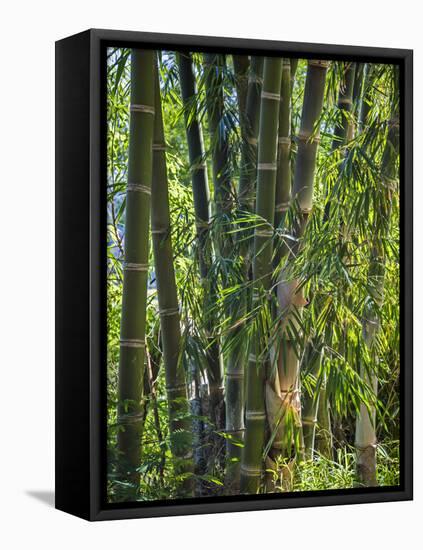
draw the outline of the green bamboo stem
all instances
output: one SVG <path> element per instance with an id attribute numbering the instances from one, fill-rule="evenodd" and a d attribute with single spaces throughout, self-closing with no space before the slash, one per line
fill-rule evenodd
<path id="1" fill-rule="evenodd" d="M 295 457 L 294 440 L 290 441 L 284 433 L 285 425 L 283 421 L 289 410 L 298 423 L 301 418 L 301 406 L 299 360 L 300 355 L 296 335 L 301 333 L 300 319 L 305 302 L 302 289 L 298 289 L 298 280 L 287 280 L 285 271 L 281 271 L 277 292 L 279 307 L 282 314 L 281 331 L 281 344 L 277 360 L 277 380 L 274 384 L 272 397 L 267 400 L 273 403 L 272 409 L 268 404 L 268 411 L 273 410 L 273 418 L 268 419 L 270 426 L 275 435 L 272 450 L 269 454 L 269 459 L 274 461 L 279 452 L 286 461 Z M 292 261 L 299 252 L 301 239 L 304 233 L 312 207 L 314 179 L 318 144 L 320 140 L 317 124 L 322 111 L 327 67 L 328 62 L 311 60 L 308 64 L 300 129 L 298 136 L 298 149 L 292 193 L 293 198 L 298 202 L 299 218 L 292 231 L 298 242 L 292 247 L 288 261 Z M 295 428 L 291 427 L 291 437 L 295 437 Z M 298 438 L 303 445 L 301 429 Z"/>
<path id="2" fill-rule="evenodd" d="M 165 148 L 165 141 L 158 72 L 156 69 L 155 88 L 155 110 L 153 156 L 153 172 L 151 192 L 151 224 L 155 269 L 163 351 L 169 418 L 170 445 L 174 460 L 174 470 L 177 475 L 192 472 L 191 423 L 188 417 L 187 394 L 187 388 L 185 376 L 180 358 L 181 335 L 179 309 L 176 282 L 173 261 L 173 251 L 171 237 L 170 216 Z M 191 480 L 188 475 L 183 486 L 189 492 L 191 485 Z"/>
<path id="3" fill-rule="evenodd" d="M 207 278 L 212 260 L 212 249 L 210 235 L 210 224 L 211 218 L 209 184 L 208 183 L 203 136 L 196 105 L 197 90 L 191 53 L 179 53 L 178 58 L 181 93 L 184 109 L 185 123 L 191 172 L 198 244 L 200 271 L 201 280 L 204 291 L 204 311 L 208 312 L 217 293 L 213 282 Z M 210 344 L 207 350 L 207 376 L 209 384 L 211 421 L 217 429 L 224 429 L 223 367 L 219 344 L 213 333 L 215 329 L 215 320 L 207 313 L 206 325 L 210 336 Z"/>
<path id="4" fill-rule="evenodd" d="M 181 94 L 184 107 L 185 126 L 187 141 L 192 183 L 198 245 L 200 270 L 201 279 L 206 280 L 211 261 L 211 254 L 208 235 L 211 216 L 209 184 L 207 174 L 207 165 L 205 159 L 205 152 L 202 128 L 199 120 L 196 102 L 197 90 L 191 53 L 178 53 L 178 60 Z"/>
<path id="5" fill-rule="evenodd" d="M 386 143 L 381 162 L 381 192 L 385 193 L 385 199 L 379 211 L 375 213 L 375 222 L 382 230 L 382 236 L 388 232 L 391 213 L 392 193 L 395 188 L 398 176 L 397 163 L 400 136 L 399 129 L 398 78 L 398 71 L 396 67 L 394 78 L 394 87 L 390 120 Z M 355 443 L 357 454 L 357 472 L 360 482 L 367 486 L 377 486 L 376 467 L 377 438 L 376 433 L 376 412 L 374 404 L 370 406 L 370 410 L 362 402 L 356 421 Z M 369 284 L 372 301 L 366 309 L 362 323 L 363 329 L 363 338 L 368 348 L 372 351 L 374 345 L 381 326 L 379 311 L 383 304 L 384 296 L 385 262 L 383 243 L 375 235 L 375 241 L 372 249 L 368 277 Z M 374 369 L 370 372 L 363 364 L 360 370 L 361 376 L 371 389 L 375 397 L 377 397 L 378 384 L 377 369 L 377 358 L 375 357 Z"/>
<path id="6" fill-rule="evenodd" d="M 263 57 L 252 57 L 248 82 L 245 119 L 245 139 L 243 139 L 241 154 L 241 170 L 238 191 L 239 203 L 242 210 L 254 212 L 255 190 L 257 168 L 257 141 L 259 125 L 260 109 L 260 98 L 262 82 L 263 61 Z"/>
<path id="7" fill-rule="evenodd" d="M 278 144 L 278 159 L 275 200 L 275 228 L 284 223 L 286 214 L 289 207 L 291 192 L 291 92 L 291 65 L 289 59 L 283 59 L 281 89 L 281 97 L 279 117 Z M 282 254 L 281 250 L 278 256 L 280 258 Z"/>
<path id="8" fill-rule="evenodd" d="M 248 75 L 250 62 L 248 56 L 242 55 L 232 55 L 233 62 L 238 106 L 239 117 L 241 132 L 241 136 L 243 136 L 245 129 L 245 121 L 248 86 Z"/>
<path id="9" fill-rule="evenodd" d="M 240 484 L 242 449 L 239 444 L 243 442 L 245 427 L 244 417 L 245 407 L 246 377 L 244 371 L 244 367 L 247 357 L 246 349 L 240 341 L 229 354 L 226 373 L 226 432 L 228 437 L 227 441 L 226 482 L 231 492 L 239 492 Z M 245 101 L 239 102 L 239 108 L 245 111 L 240 112 L 242 145 L 241 146 L 241 161 L 238 197 L 241 210 L 252 212 L 254 208 L 257 159 L 257 143 L 260 109 L 260 98 L 262 82 L 263 58 L 252 56 L 250 66 Z M 243 261 L 243 283 L 248 282 L 251 259 L 250 231 L 246 223 L 246 229 L 239 234 L 242 240 L 240 248 Z M 237 302 L 233 307 L 233 317 L 241 318 L 245 315 L 247 304 L 247 292 L 243 291 L 238 297 Z M 233 330 L 231 336 L 236 338 L 239 330 Z"/>
<path id="10" fill-rule="evenodd" d="M 240 471 L 242 448 L 245 426 L 244 420 L 245 398 L 245 385 L 244 364 L 246 360 L 246 350 L 239 338 L 239 326 L 231 331 L 229 338 L 238 339 L 232 346 L 227 362 L 225 385 L 226 445 L 226 470 L 225 485 L 229 493 L 238 493 L 240 488 Z M 249 67 L 244 56 L 234 56 L 234 65 L 238 83 L 240 81 L 247 86 L 237 89 L 238 98 L 239 118 L 241 126 L 241 161 L 240 190 L 244 184 L 250 188 L 254 186 L 255 174 L 256 156 L 259 104 L 260 99 L 256 72 L 261 69 L 262 61 L 252 57 L 250 76 L 245 69 Z M 246 311 L 247 291 L 243 291 L 238 294 L 231 308 L 231 316 L 234 322 L 244 316 Z M 241 253 L 243 257 L 242 283 L 247 282 L 250 262 L 248 251 L 249 246 L 245 239 L 247 230 L 240 232 L 241 242 Z M 240 202 L 245 197 L 241 191 Z"/>
<path id="11" fill-rule="evenodd" d="M 121 470 L 122 478 L 128 480 L 133 484 L 135 491 L 139 484 L 139 468 L 141 459 L 142 401 L 145 352 L 145 337 L 148 261 L 148 243 L 150 207 L 150 195 L 152 172 L 152 151 L 154 108 L 154 55 L 152 51 L 132 50 L 131 57 L 131 94 L 128 169 L 128 179 L 126 202 L 124 263 L 123 289 L 118 380 L 118 448 L 121 454 Z"/>
<path id="12" fill-rule="evenodd" d="M 214 200 L 216 207 L 216 213 L 219 215 L 227 214 L 232 208 L 233 197 L 228 152 L 228 138 L 226 129 L 223 123 L 224 101 L 224 79 L 225 57 L 217 54 L 204 54 L 206 103 L 212 152 L 212 156 L 214 192 Z M 224 248 L 222 239 L 218 248 Z M 223 249 L 218 251 L 223 253 Z"/>
<path id="13" fill-rule="evenodd" d="M 345 62 L 344 80 L 341 84 L 338 96 L 338 109 L 341 114 L 340 119 L 335 127 L 334 135 L 332 143 L 332 149 L 335 150 L 342 146 L 347 142 L 349 137 L 351 137 L 350 132 L 349 114 L 353 108 L 353 95 L 356 67 L 356 63 Z"/>
<path id="14" fill-rule="evenodd" d="M 301 221 L 307 221 L 312 205 L 314 176 L 316 164 L 317 149 L 320 140 L 319 135 L 319 128 L 314 128 L 322 113 L 325 81 L 328 62 L 322 61 L 309 61 L 305 89 L 300 131 L 297 137 L 298 143 L 298 149 L 293 188 L 293 196 L 297 199 L 300 210 L 303 215 Z"/>
<path id="15" fill-rule="evenodd" d="M 282 60 L 277 58 L 265 58 L 264 66 L 263 89 L 261 95 L 261 101 L 257 171 L 258 169 L 257 188 L 256 213 L 264 222 L 255 230 L 254 241 L 253 276 L 255 283 L 255 293 L 259 296 L 263 290 L 269 290 L 271 285 L 272 257 L 272 243 L 274 215 L 277 159 L 277 144 L 279 109 L 282 69 Z M 260 346 L 258 333 L 253 338 L 253 348 L 250 353 L 247 376 L 246 427 L 241 469 L 241 493 L 257 493 L 260 487 L 265 429 L 264 390 L 264 364 L 260 359 L 264 350 Z"/>

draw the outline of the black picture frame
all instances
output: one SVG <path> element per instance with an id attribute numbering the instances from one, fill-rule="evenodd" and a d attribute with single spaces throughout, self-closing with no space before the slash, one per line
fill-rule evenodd
<path id="1" fill-rule="evenodd" d="M 56 42 L 56 404 L 56 508 L 88 520 L 101 520 L 331 505 L 410 500 L 412 496 L 412 460 L 413 406 L 412 402 L 413 320 L 412 291 L 413 209 L 412 171 L 413 139 L 413 55 L 412 50 L 317 44 L 92 29 Z M 396 487 L 363 488 L 265 495 L 176 500 L 110 505 L 105 500 L 106 475 L 105 376 L 106 331 L 105 284 L 106 211 L 105 204 L 106 150 L 105 51 L 111 45 L 115 46 L 220 51 L 246 54 L 259 51 L 262 55 L 299 56 L 303 58 L 336 59 L 393 63 L 400 65 L 401 158 L 400 175 L 400 262 L 401 404 L 400 485 Z"/>

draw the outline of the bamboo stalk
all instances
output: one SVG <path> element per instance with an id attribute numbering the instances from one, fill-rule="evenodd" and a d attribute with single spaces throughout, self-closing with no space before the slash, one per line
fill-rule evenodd
<path id="1" fill-rule="evenodd" d="M 128 180 L 126 198 L 125 241 L 125 253 L 120 341 L 120 350 L 118 380 L 118 422 L 119 426 L 118 439 L 118 448 L 121 454 L 121 476 L 133 484 L 135 495 L 139 484 L 139 472 L 141 453 L 142 402 L 145 349 L 145 334 L 148 264 L 148 234 L 150 207 L 150 195 L 152 171 L 152 152 L 154 105 L 154 56 L 152 51 L 132 50 L 131 57 L 131 95 L 128 168 Z"/>
<path id="2" fill-rule="evenodd" d="M 208 117 L 210 138 L 212 150 L 212 154 L 214 193 L 214 200 L 216 207 L 216 211 L 219 216 L 226 214 L 230 211 L 232 207 L 233 197 L 228 152 L 228 138 L 226 129 L 223 123 L 224 99 L 224 88 L 223 79 L 225 64 L 225 57 L 217 54 L 204 54 L 206 104 Z M 219 248 L 224 248 L 224 244 L 221 240 L 219 244 Z M 223 249 L 218 251 L 223 254 Z"/>
<path id="3" fill-rule="evenodd" d="M 267 460 L 274 464 L 279 453 L 285 461 L 295 458 L 294 440 L 297 439 L 297 445 L 302 446 L 300 381 L 299 362 L 301 351 L 296 335 L 301 334 L 301 318 L 303 306 L 307 303 L 303 295 L 303 290 L 298 288 L 299 281 L 286 279 L 286 271 L 282 269 L 277 289 L 278 303 L 282 315 L 281 330 L 281 343 L 277 359 L 277 368 L 274 380 L 266 386 L 270 428 L 274 436 L 272 449 Z M 297 137 L 298 149 L 292 193 L 293 198 L 298 202 L 299 218 L 293 229 L 296 242 L 291 249 L 288 262 L 291 262 L 300 251 L 300 245 L 312 207 L 314 179 L 318 144 L 320 140 L 317 124 L 322 111 L 327 67 L 327 61 L 308 61 L 300 131 Z M 290 430 L 287 430 L 288 413 L 292 417 Z M 299 448 L 301 454 L 303 449 Z"/>
<path id="4" fill-rule="evenodd" d="M 169 418 L 170 447 L 174 458 L 174 471 L 178 475 L 192 472 L 191 430 L 191 423 L 188 417 L 187 394 L 187 388 L 184 371 L 180 359 L 181 338 L 179 308 L 175 275 L 173 261 L 167 174 L 165 150 L 165 141 L 158 72 L 156 69 L 155 88 L 155 102 L 156 110 L 154 126 L 153 161 L 153 174 L 151 192 L 151 223 L 155 270 L 162 340 Z M 189 492 L 191 488 L 191 480 L 188 476 L 183 486 L 185 490 Z"/>
<path id="5" fill-rule="evenodd" d="M 267 482 L 268 491 L 276 491 L 276 481 L 282 477 L 282 485 L 286 485 L 284 474 L 289 478 L 291 477 L 291 468 L 285 466 L 278 472 L 276 460 L 279 455 L 286 455 L 286 449 L 284 450 L 284 426 L 286 419 L 286 412 L 290 408 L 292 399 L 296 396 L 294 388 L 295 380 L 291 379 L 292 375 L 296 378 L 296 370 L 284 373 L 290 380 L 286 387 L 281 388 L 279 374 L 272 368 L 269 378 L 266 382 L 265 392 L 267 415 L 271 433 L 271 443 L 269 452 L 266 458 Z M 275 227 L 284 226 L 287 212 L 290 206 L 291 192 L 291 115 L 292 67 L 289 59 L 283 59 L 282 67 L 281 96 L 279 116 L 278 147 L 278 164 L 276 180 L 275 207 Z M 275 267 L 280 269 L 281 262 L 289 250 L 283 240 L 275 251 L 274 260 Z M 287 350 L 279 349 L 278 343 L 274 351 L 276 357 Z"/>
<path id="6" fill-rule="evenodd" d="M 196 101 L 197 91 L 191 53 L 178 53 L 178 60 L 181 94 L 184 107 L 185 127 L 187 141 L 192 183 L 198 245 L 200 271 L 201 279 L 206 280 L 211 261 L 211 254 L 208 236 L 211 216 L 210 203 L 210 196 L 202 128 L 199 120 Z"/>
<path id="7" fill-rule="evenodd" d="M 211 219 L 210 196 L 202 128 L 199 119 L 196 100 L 197 90 L 191 53 L 179 53 L 178 58 L 181 94 L 185 109 L 184 114 L 190 164 L 196 222 L 201 280 L 204 291 L 204 310 L 208 316 L 205 322 L 210 341 L 207 351 L 207 376 L 209 384 L 210 402 L 206 407 L 210 410 L 211 420 L 217 430 L 223 429 L 224 421 L 223 366 L 219 343 L 214 333 L 216 323 L 214 318 L 208 312 L 214 302 L 216 294 L 216 282 L 209 280 L 208 275 L 212 260 L 212 248 L 210 236 L 210 223 Z M 204 434 L 198 434 L 198 440 L 204 440 Z M 202 466 L 198 465 L 199 473 L 203 473 Z M 199 428 L 202 423 L 198 423 Z"/>
<path id="8" fill-rule="evenodd" d="M 261 93 L 260 125 L 259 130 L 257 192 L 256 213 L 264 222 L 255 230 L 254 241 L 253 276 L 255 283 L 255 291 L 257 295 L 262 294 L 262 290 L 270 290 L 272 265 L 272 243 L 274 215 L 277 159 L 277 144 L 279 109 L 282 69 L 282 60 L 277 58 L 265 58 L 264 66 L 263 89 Z M 241 468 L 241 493 L 257 493 L 260 487 L 265 429 L 264 390 L 265 366 L 261 360 L 262 350 L 259 341 L 259 334 L 254 334 L 253 339 L 253 347 L 249 360 L 247 376 L 246 429 Z"/>
<path id="9" fill-rule="evenodd" d="M 260 98 L 262 82 L 263 58 L 259 57 L 252 57 L 248 82 L 245 119 L 245 139 L 243 139 L 241 154 L 241 170 L 238 191 L 238 195 L 241 209 L 252 212 L 254 210 L 257 156 L 257 139 L 259 126 L 260 108 Z"/>
<path id="10" fill-rule="evenodd" d="M 291 64 L 289 59 L 283 59 L 281 89 L 281 97 L 279 117 L 278 146 L 278 159 L 275 200 L 275 227 L 283 225 L 290 202 L 291 192 L 291 91 Z M 282 257 L 282 250 L 277 258 Z"/>
<path id="11" fill-rule="evenodd" d="M 242 55 L 232 55 L 233 62 L 237 95 L 239 118 L 242 137 L 245 133 L 245 122 L 248 87 L 248 75 L 250 62 L 248 56 Z"/>
<path id="12" fill-rule="evenodd" d="M 381 323 L 379 311 L 383 304 L 384 297 L 385 259 L 383 244 L 383 235 L 388 231 L 391 214 L 392 194 L 398 176 L 397 165 L 400 138 L 399 127 L 399 108 L 398 93 L 399 79 L 398 68 L 395 66 L 393 96 L 391 102 L 391 117 L 389 121 L 388 133 L 381 163 L 381 183 L 380 192 L 385 194 L 385 199 L 380 210 L 375 213 L 375 224 L 382 228 L 382 236 L 375 235 L 374 243 L 372 248 L 368 276 L 372 302 L 367 306 L 362 324 L 363 328 L 363 339 L 371 352 L 381 327 Z M 368 487 L 377 485 L 376 453 L 377 449 L 376 422 L 376 410 L 374 405 L 370 405 L 370 411 L 362 402 L 356 421 L 355 443 L 357 454 L 357 472 L 360 482 Z M 375 357 L 374 371 L 370 371 L 362 364 L 360 370 L 361 376 L 371 389 L 375 397 L 377 397 L 378 386 L 377 367 L 377 358 Z"/>
<path id="13" fill-rule="evenodd" d="M 360 112 L 363 93 L 363 89 L 365 72 L 365 63 L 356 63 L 356 72 L 354 81 L 354 85 L 352 97 L 353 101 L 353 111 L 355 122 L 354 134 L 358 131 L 359 115 Z"/>
<path id="14" fill-rule="evenodd" d="M 239 339 L 240 325 L 232 329 L 228 337 L 234 339 L 227 363 L 225 383 L 226 447 L 226 471 L 225 484 L 229 493 L 238 493 L 240 486 L 240 471 L 242 448 L 245 426 L 244 420 L 245 404 L 245 382 L 244 365 L 247 355 L 245 347 Z M 263 59 L 252 57 L 248 80 L 244 80 L 248 73 L 236 68 L 237 74 L 242 74 L 244 84 L 247 84 L 246 88 L 238 89 L 239 119 L 241 123 L 241 161 L 239 191 L 239 201 L 242 209 L 251 208 L 254 202 L 252 194 L 249 190 L 254 189 L 255 175 L 255 169 L 257 158 L 257 136 L 259 115 L 260 89 L 257 72 L 262 72 Z M 250 263 L 249 244 L 247 238 L 250 232 L 247 226 L 244 231 L 239 233 L 241 241 L 240 249 L 243 262 L 240 285 L 248 281 Z M 243 290 L 234 298 L 235 302 L 231 306 L 230 314 L 234 324 L 245 316 L 247 303 L 247 290 Z M 252 199 L 251 203 L 244 193 L 249 193 Z M 234 55 L 234 65 L 240 65 L 239 59 L 236 62 Z M 245 58 L 241 56 L 245 67 Z M 240 223 L 241 229 L 244 224 Z"/>

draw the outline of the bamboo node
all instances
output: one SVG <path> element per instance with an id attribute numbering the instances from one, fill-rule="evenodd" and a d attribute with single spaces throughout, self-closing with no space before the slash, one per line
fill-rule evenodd
<path id="1" fill-rule="evenodd" d="M 300 393 L 300 391 L 297 387 L 297 389 L 290 389 L 286 390 L 280 389 L 280 393 L 283 394 L 287 395 L 288 394 L 296 394 Z"/>
<path id="2" fill-rule="evenodd" d="M 303 142 L 312 144 L 316 143 L 317 145 L 320 141 L 320 136 L 318 135 L 314 135 L 311 133 L 300 131 L 296 137 L 297 140 Z"/>
<path id="3" fill-rule="evenodd" d="M 257 169 L 261 171 L 276 171 L 277 169 L 277 164 L 275 163 L 258 163 L 257 165 Z"/>
<path id="4" fill-rule="evenodd" d="M 226 374 L 226 378 L 229 379 L 244 379 L 244 373 L 242 372 L 227 372 Z"/>
<path id="5" fill-rule="evenodd" d="M 206 170 L 207 166 L 206 163 L 195 163 L 197 164 L 192 164 L 190 167 L 191 172 L 202 170 Z"/>
<path id="6" fill-rule="evenodd" d="M 118 424 L 123 425 L 128 424 L 132 424 L 138 422 L 144 418 L 144 412 L 140 412 L 138 413 L 134 413 L 120 414 L 118 417 Z"/>
<path id="7" fill-rule="evenodd" d="M 262 91 L 261 94 L 261 98 L 263 99 L 267 99 L 275 101 L 280 101 L 280 94 L 270 92 Z"/>
<path id="8" fill-rule="evenodd" d="M 124 347 L 135 348 L 145 348 L 145 341 L 142 339 L 120 339 L 120 346 Z"/>
<path id="9" fill-rule="evenodd" d="M 282 202 L 276 205 L 275 207 L 275 211 L 278 212 L 284 212 L 288 210 L 290 205 L 289 201 L 285 202 Z"/>
<path id="10" fill-rule="evenodd" d="M 123 270 L 126 271 L 148 272 L 148 264 L 142 263 L 125 262 L 123 264 Z"/>
<path id="11" fill-rule="evenodd" d="M 159 311 L 159 315 L 163 317 L 171 316 L 179 314 L 179 309 L 177 306 L 176 308 L 160 309 Z"/>
<path id="12" fill-rule="evenodd" d="M 308 65 L 317 67 L 319 68 L 326 69 L 329 67 L 330 61 L 326 60 L 309 60 L 308 63 Z"/>
<path id="13" fill-rule="evenodd" d="M 355 445 L 354 445 L 357 450 L 363 452 L 370 448 L 376 449 L 377 447 L 377 443 L 370 444 L 365 446 L 360 446 L 359 444 L 355 443 Z"/>
<path id="14" fill-rule="evenodd" d="M 248 361 L 251 362 L 252 362 L 256 363 L 257 361 L 256 355 L 251 353 L 250 353 L 248 357 Z"/>
<path id="15" fill-rule="evenodd" d="M 261 473 L 261 469 L 253 468 L 243 465 L 241 465 L 241 472 L 242 472 L 248 477 L 260 477 L 262 472 Z"/>
<path id="16" fill-rule="evenodd" d="M 317 419 L 315 418 L 303 417 L 302 420 L 302 424 L 305 425 L 316 425 L 317 423 Z"/>
<path id="17" fill-rule="evenodd" d="M 147 186 L 140 184 L 132 183 L 128 183 L 127 186 L 127 192 L 140 192 L 149 195 L 151 195 L 151 188 Z"/>
<path id="18" fill-rule="evenodd" d="M 166 389 L 167 393 L 174 393 L 178 392 L 183 389 L 185 390 L 186 388 L 186 384 L 182 383 L 175 386 L 166 386 Z"/>
<path id="19" fill-rule="evenodd" d="M 245 414 L 246 419 L 249 419 L 254 420 L 254 419 L 258 420 L 265 419 L 266 417 L 265 412 L 260 410 L 247 410 Z"/>
<path id="20" fill-rule="evenodd" d="M 149 114 L 155 115 L 155 110 L 153 106 L 144 105 L 140 104 L 131 104 L 130 107 L 130 112 L 137 112 Z"/>
<path id="21" fill-rule="evenodd" d="M 282 136 L 278 137 L 278 144 L 281 145 L 290 145 L 291 143 L 291 138 L 288 136 Z"/>
<path id="22" fill-rule="evenodd" d="M 352 105 L 352 99 L 348 97 L 342 97 L 338 99 L 338 105 L 344 105 L 342 104 Z"/>
<path id="23" fill-rule="evenodd" d="M 308 215 L 312 212 L 312 208 L 310 207 L 303 207 L 300 209 L 302 214 Z"/>
<path id="24" fill-rule="evenodd" d="M 166 144 L 164 143 L 153 143 L 152 148 L 153 151 L 166 151 Z"/>

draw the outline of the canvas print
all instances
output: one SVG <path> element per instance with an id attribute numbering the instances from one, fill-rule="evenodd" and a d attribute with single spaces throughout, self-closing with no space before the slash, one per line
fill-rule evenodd
<path id="1" fill-rule="evenodd" d="M 400 485 L 399 212 L 399 145 L 400 127 L 399 66 L 347 59 L 309 59 L 226 52 L 149 50 L 108 47 L 107 56 L 107 362 L 107 502 L 117 503 L 274 494 Z"/>

